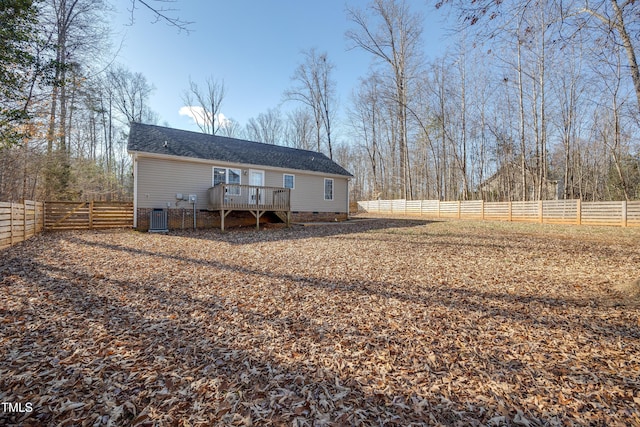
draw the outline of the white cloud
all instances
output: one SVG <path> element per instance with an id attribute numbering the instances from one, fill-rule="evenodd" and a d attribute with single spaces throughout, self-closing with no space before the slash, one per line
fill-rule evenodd
<path id="1" fill-rule="evenodd" d="M 201 125 L 205 124 L 205 118 L 208 116 L 204 108 L 197 106 L 184 106 L 179 109 L 179 115 L 191 117 L 191 118 L 196 124 Z"/>
<path id="2" fill-rule="evenodd" d="M 196 124 L 200 126 L 205 124 L 206 120 L 210 115 L 205 109 L 199 106 L 184 106 L 179 109 L 179 115 L 183 116 L 187 116 L 191 118 Z M 232 122 L 222 113 L 217 114 L 217 121 L 222 128 L 226 127 Z"/>
<path id="3" fill-rule="evenodd" d="M 218 116 L 218 123 L 219 123 L 221 128 L 225 128 L 229 126 L 231 124 L 231 120 L 226 117 L 223 113 L 219 113 Z"/>

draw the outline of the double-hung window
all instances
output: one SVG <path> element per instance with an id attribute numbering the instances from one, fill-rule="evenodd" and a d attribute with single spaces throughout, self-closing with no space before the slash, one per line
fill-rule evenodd
<path id="1" fill-rule="evenodd" d="M 334 180 L 329 178 L 325 178 L 324 181 L 324 200 L 330 201 L 333 200 L 334 196 L 333 191 L 334 193 Z"/>
<path id="2" fill-rule="evenodd" d="M 237 184 L 238 186 L 227 187 L 227 194 L 232 195 L 240 195 L 240 189 L 239 185 L 241 182 L 241 169 L 218 167 L 213 167 L 213 186 L 220 184 Z"/>
<path id="3" fill-rule="evenodd" d="M 295 187 L 295 175 L 291 174 L 283 174 L 283 187 L 285 188 L 294 189 Z"/>

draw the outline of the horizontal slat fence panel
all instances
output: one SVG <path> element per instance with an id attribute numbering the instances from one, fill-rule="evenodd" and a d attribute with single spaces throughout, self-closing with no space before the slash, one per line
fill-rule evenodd
<path id="1" fill-rule="evenodd" d="M 439 201 L 437 200 L 423 200 L 422 203 L 422 207 L 421 211 L 422 215 L 435 216 L 437 216 L 439 211 Z"/>
<path id="2" fill-rule="evenodd" d="M 528 202 L 511 202 L 512 207 L 511 220 L 514 221 L 527 221 L 532 222 L 539 221 L 539 202 L 530 201 Z"/>
<path id="3" fill-rule="evenodd" d="M 423 202 L 419 200 L 416 200 L 412 201 L 406 201 L 406 213 L 409 215 L 421 215 L 422 203 Z"/>
<path id="4" fill-rule="evenodd" d="M 578 200 L 554 200 L 550 201 L 543 201 L 543 219 L 545 223 L 575 224 L 579 221 L 578 210 Z"/>
<path id="5" fill-rule="evenodd" d="M 459 206 L 458 202 L 440 202 L 440 217 L 445 218 L 458 218 L 459 211 L 458 210 Z"/>
<path id="6" fill-rule="evenodd" d="M 483 219 L 483 200 L 477 200 L 475 201 L 465 201 L 460 203 L 460 210 L 461 218 L 476 219 Z"/>
<path id="7" fill-rule="evenodd" d="M 133 227 L 133 205 L 130 203 L 117 203 L 117 204 L 106 202 L 94 202 L 93 207 L 93 228 L 118 228 Z"/>
<path id="8" fill-rule="evenodd" d="M 43 230 L 44 222 L 44 207 L 42 202 L 26 201 L 22 203 L 0 202 L 0 250 L 26 240 Z"/>
<path id="9" fill-rule="evenodd" d="M 506 221 L 510 220 L 510 213 L 511 211 L 509 203 L 495 202 L 484 202 L 484 220 L 502 220 Z"/>
<path id="10" fill-rule="evenodd" d="M 583 202 L 579 200 L 560 200 L 497 202 L 485 202 L 481 200 L 469 201 L 449 201 L 427 200 L 409 201 L 402 199 L 398 200 L 385 200 L 363 201 L 358 202 L 359 211 L 372 213 L 418 215 L 426 217 L 473 219 L 535 222 L 565 224 L 603 225 L 610 226 L 640 226 L 640 201 Z"/>
<path id="11" fill-rule="evenodd" d="M 402 199 L 398 200 L 395 200 L 391 201 L 392 207 L 392 211 L 398 213 L 405 213 L 406 209 L 405 207 L 406 203 L 406 200 Z"/>
<path id="12" fill-rule="evenodd" d="M 90 202 L 47 202 L 45 206 L 45 230 L 62 230 L 85 229 L 89 228 L 90 223 L 89 212 L 89 208 Z"/>
<path id="13" fill-rule="evenodd" d="M 124 228 L 133 226 L 133 204 L 125 202 L 47 202 L 45 212 L 45 228 L 48 230 L 69 230 L 90 229 L 113 228 Z"/>
<path id="14" fill-rule="evenodd" d="M 627 213 L 626 211 L 627 219 L 627 226 L 640 226 L 640 201 L 628 201 L 627 204 Z"/>
<path id="15" fill-rule="evenodd" d="M 581 212 L 582 224 L 589 225 L 623 225 L 623 206 L 622 202 L 583 202 Z"/>
<path id="16" fill-rule="evenodd" d="M 393 212 L 392 205 L 392 201 L 388 200 L 379 200 L 378 203 L 378 212 Z"/>

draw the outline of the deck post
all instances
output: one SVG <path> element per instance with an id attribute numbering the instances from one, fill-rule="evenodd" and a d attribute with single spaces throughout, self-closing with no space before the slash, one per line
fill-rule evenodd
<path id="1" fill-rule="evenodd" d="M 259 187 L 256 187 L 255 191 L 256 199 L 256 230 L 259 230 L 259 221 L 261 214 L 260 216 L 259 205 L 260 191 Z"/>
<path id="2" fill-rule="evenodd" d="M 224 209 L 223 209 L 221 210 L 220 211 L 220 215 L 221 227 L 221 231 L 224 231 L 224 222 L 225 216 Z"/>

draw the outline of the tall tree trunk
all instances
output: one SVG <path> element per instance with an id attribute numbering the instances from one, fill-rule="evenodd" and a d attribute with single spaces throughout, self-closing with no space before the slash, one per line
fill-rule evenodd
<path id="1" fill-rule="evenodd" d="M 527 201 L 527 187 L 526 164 L 526 151 L 525 128 L 524 94 L 523 83 L 522 59 L 520 42 L 518 40 L 517 49 L 517 70 L 518 78 L 519 100 L 520 124 L 520 144 L 521 154 L 520 152 L 521 161 L 520 170 L 521 168 L 522 201 Z"/>
<path id="2" fill-rule="evenodd" d="M 616 16 L 614 27 L 618 32 L 620 36 L 628 58 L 630 72 L 634 86 L 637 102 L 638 111 L 640 111 L 640 72 L 637 61 L 635 50 L 632 39 L 627 30 L 627 26 L 625 22 L 622 10 L 617 0 L 610 0 Z M 632 1 L 626 3 L 627 7 L 632 7 L 634 2 Z"/>

